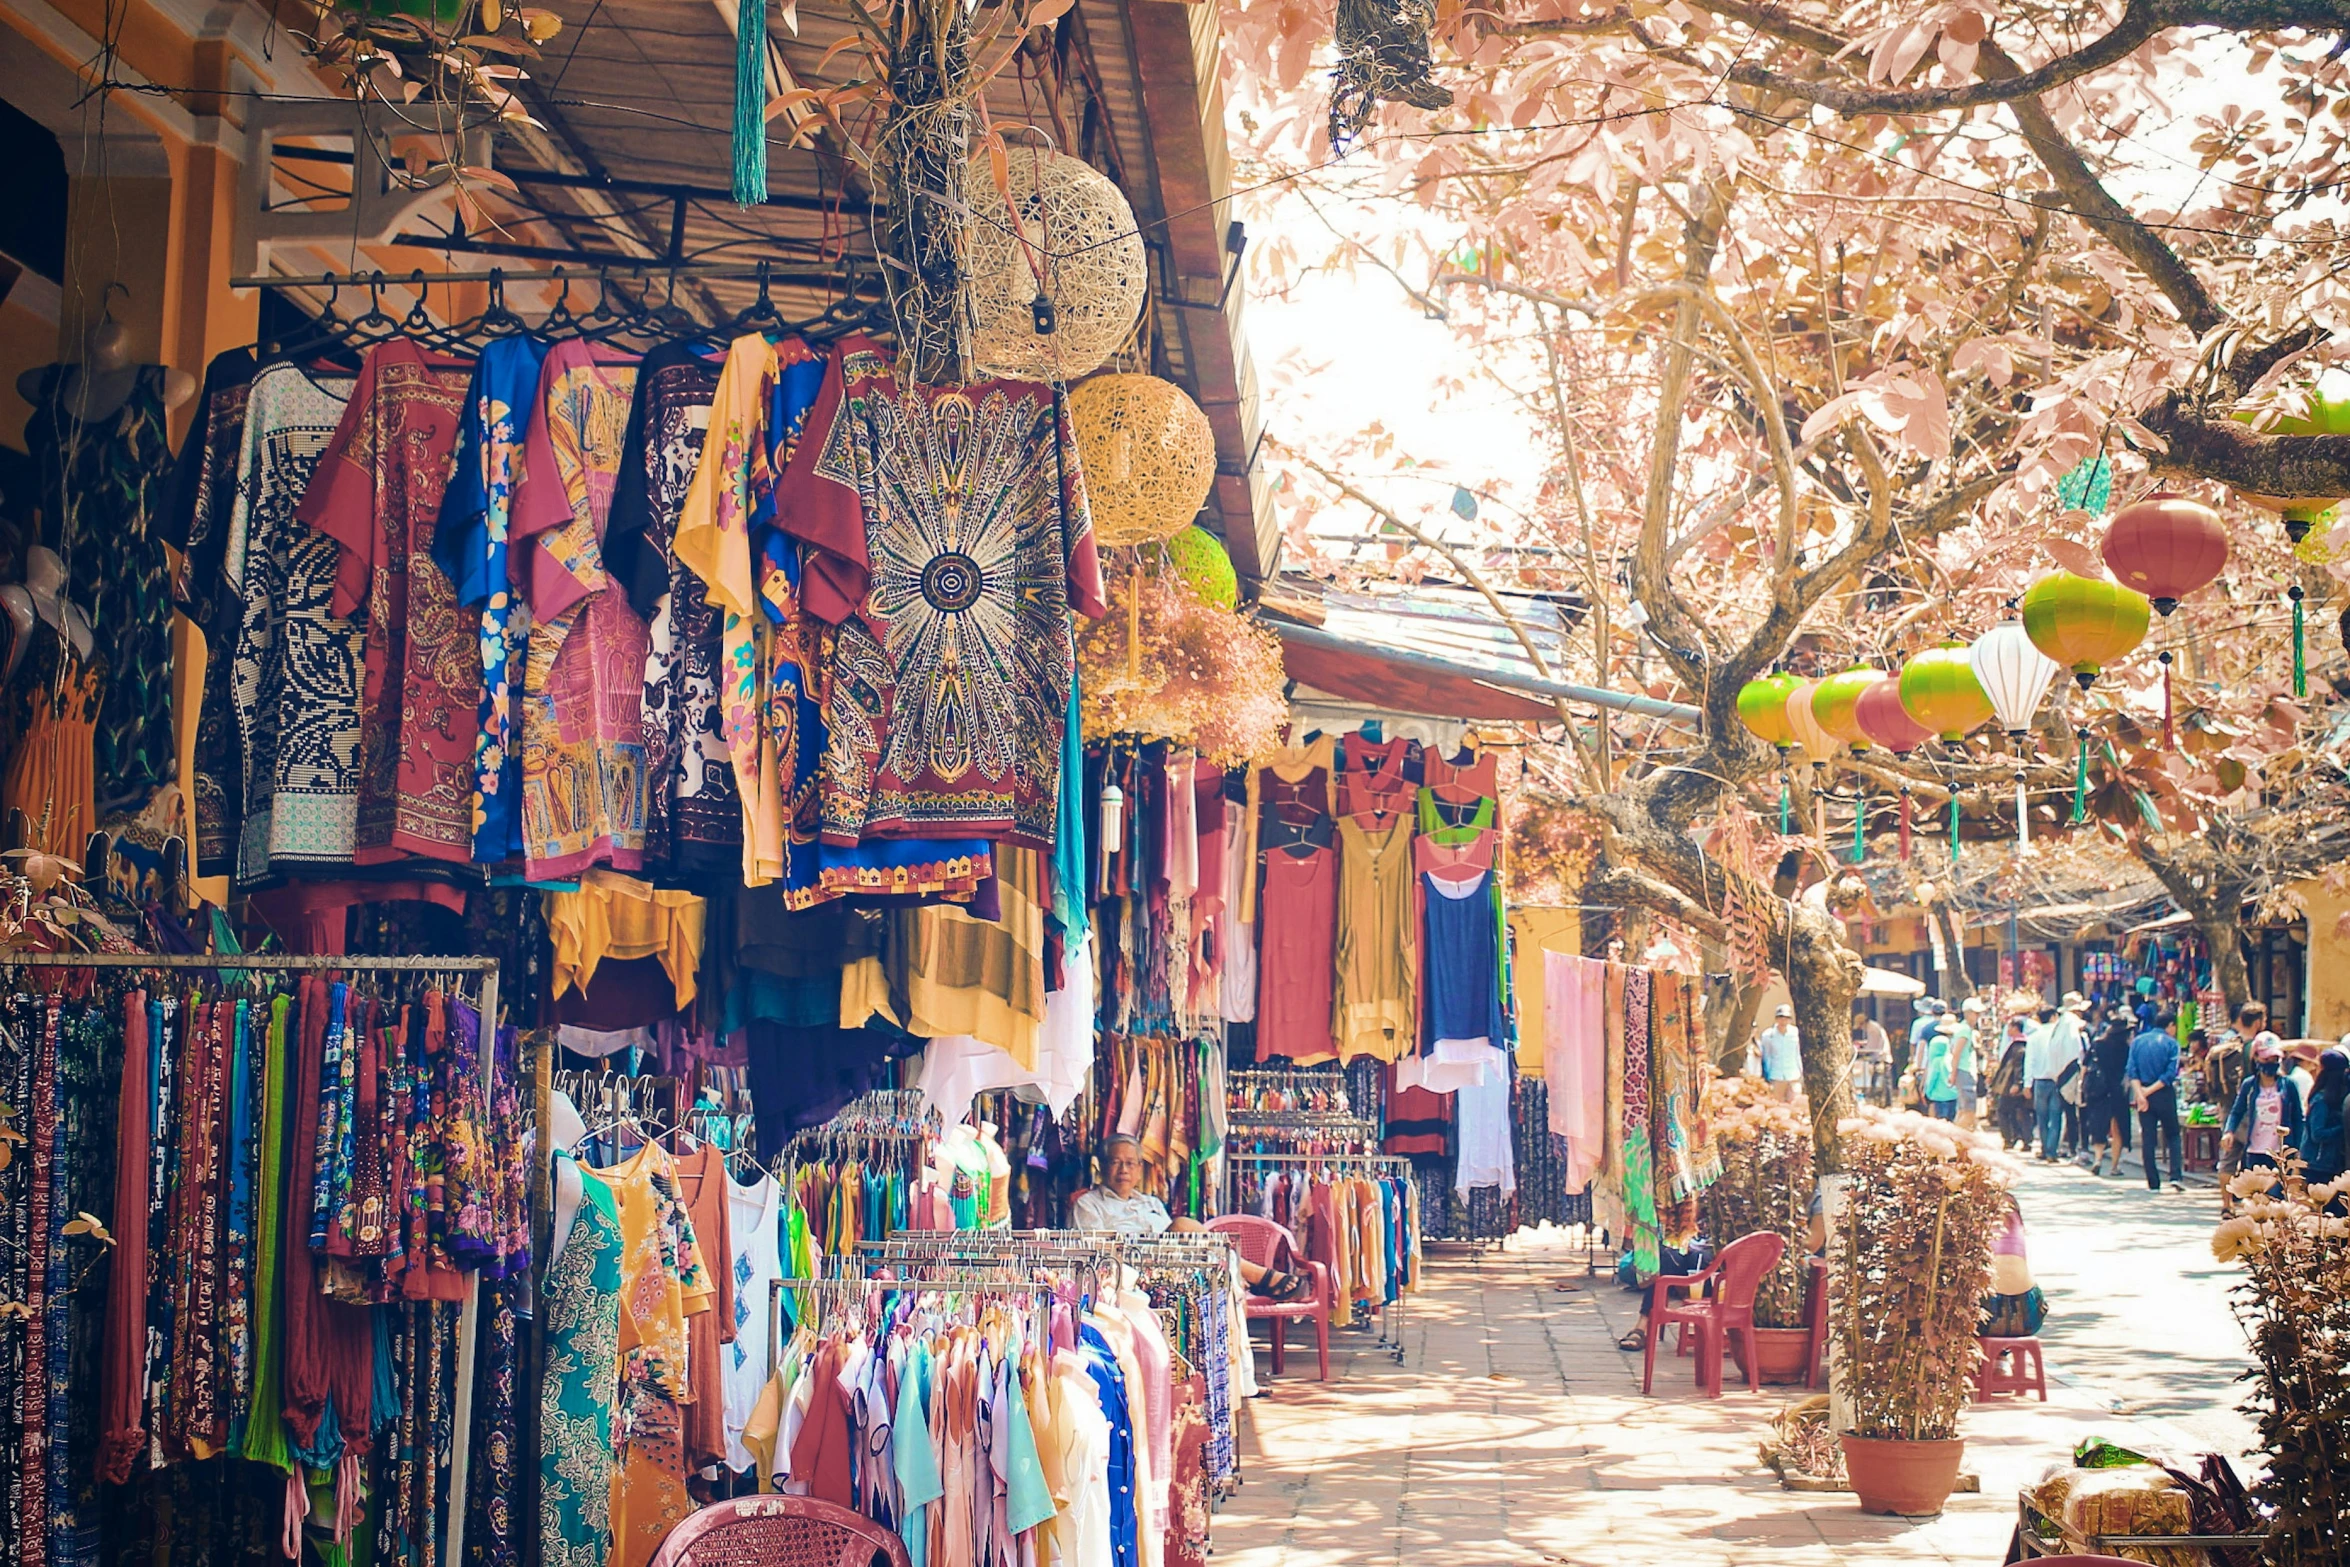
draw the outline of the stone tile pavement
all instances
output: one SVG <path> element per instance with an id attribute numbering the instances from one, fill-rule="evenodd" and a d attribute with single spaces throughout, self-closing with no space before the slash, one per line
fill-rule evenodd
<path id="1" fill-rule="evenodd" d="M 1613 1341 L 1637 1319 L 1637 1299 L 1601 1277 L 1563 1294 L 1552 1281 L 1584 1273 L 1579 1237 L 1540 1230 L 1476 1259 L 1438 1254 L 1404 1329 L 1405 1361 L 1399 1367 L 1362 1332 L 1334 1333 L 1334 1383 L 1315 1383 L 1310 1348 L 1242 1414 L 1243 1486 L 1216 1517 L 1213 1544 L 1218 1567 L 1497 1567 L 1517 1563 L 1577 1567 L 1815 1567 L 1815 1563 L 2002 1562 L 2019 1487 L 2088 1432 L 2185 1449 L 2193 1439 L 2172 1425 L 2113 1412 L 2103 1391 L 2052 1379 L 2050 1403 L 1975 1405 L 1962 1422 L 1982 1494 L 1957 1497 L 1939 1519 L 1876 1518 L 1859 1512 L 1849 1495 L 1788 1493 L 1756 1459 L 1755 1443 L 1771 1414 L 1805 1390 L 1727 1388 L 1718 1403 L 1694 1397 L 1689 1362 L 1660 1357 L 1655 1399 L 1639 1393 L 1639 1356 L 1618 1351 Z"/>

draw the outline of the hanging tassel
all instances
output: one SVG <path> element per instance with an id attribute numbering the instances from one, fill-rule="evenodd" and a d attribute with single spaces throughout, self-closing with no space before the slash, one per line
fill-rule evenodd
<path id="1" fill-rule="evenodd" d="M 1867 799 L 1865 787 L 1856 788 L 1855 806 L 1856 810 L 1851 860 L 1857 866 L 1865 861 L 1865 827 L 1867 812 Z"/>
<path id="2" fill-rule="evenodd" d="M 767 95 L 766 44 L 766 0 L 739 0 L 732 136 L 732 193 L 735 204 L 744 207 L 761 206 L 768 197 L 766 122 Z"/>
<path id="3" fill-rule="evenodd" d="M 1900 861 L 1907 864 L 1912 857 L 1911 793 L 1908 784 L 1901 787 L 1898 805 L 1897 823 Z"/>
<path id="4" fill-rule="evenodd" d="M 1954 784 L 1949 800 L 1950 828 L 1949 834 L 1950 844 L 1950 859 L 1953 866 L 1958 864 L 1960 857 L 1960 827 L 1961 811 L 1959 794 Z"/>
<path id="5" fill-rule="evenodd" d="M 2071 820 L 2076 825 L 2086 821 L 2086 793 L 2088 777 L 2089 731 L 2084 727 L 2076 730 L 2078 750 L 2074 807 Z"/>
<path id="6" fill-rule="evenodd" d="M 1815 789 L 1814 807 L 1813 838 L 1824 860 L 1828 854 L 1828 837 L 1826 825 L 1825 795 Z"/>
<path id="7" fill-rule="evenodd" d="M 2166 752 L 2175 749 L 2172 684 L 2172 671 L 2173 655 L 2166 649 L 2158 655 L 2163 681 L 2163 748 Z"/>
<path id="8" fill-rule="evenodd" d="M 2030 854 L 2028 814 L 2029 807 L 2026 783 L 2023 772 L 2019 768 L 2015 783 L 2015 793 L 2017 813 L 2017 846 L 2019 856 Z"/>
<path id="9" fill-rule="evenodd" d="M 1789 775 L 1783 764 L 1782 770 L 1780 800 L 1780 822 L 1779 831 L 1782 839 L 1791 833 L 1791 788 Z"/>
<path id="10" fill-rule="evenodd" d="M 2303 591 L 2297 584 L 2288 589 L 2288 596 L 2292 603 L 2293 621 L 2293 688 L 2297 698 L 2307 697 Z"/>

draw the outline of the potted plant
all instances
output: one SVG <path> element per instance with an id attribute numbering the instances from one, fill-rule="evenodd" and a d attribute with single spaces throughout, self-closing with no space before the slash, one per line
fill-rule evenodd
<path id="1" fill-rule="evenodd" d="M 1722 1247 L 1747 1234 L 1766 1231 L 1780 1235 L 1787 1244 L 1782 1261 L 1764 1278 L 1755 1302 L 1756 1344 L 1761 1379 L 1767 1383 L 1802 1383 L 1810 1353 L 1806 1293 L 1808 1276 L 1810 1199 L 1814 1188 L 1812 1138 L 1801 1109 L 1774 1099 L 1765 1083 L 1742 1077 L 1718 1080 L 1707 1089 L 1706 1107 L 1722 1162 L 1722 1174 L 1704 1196 L 1705 1231 Z M 1742 1373 L 1747 1369 L 1742 1335 L 1732 1338 L 1729 1348 Z"/>
<path id="2" fill-rule="evenodd" d="M 2275 1188 L 2275 1172 L 2255 1170 L 2235 1176 L 2228 1189 L 2237 1206 L 2213 1233 L 2212 1250 L 2219 1261 L 2241 1263 L 2245 1276 L 2232 1290 L 2236 1311 L 2247 1330 L 2255 1361 L 2246 1411 L 2256 1420 L 2264 1462 L 2252 1495 L 2268 1514 L 2266 1560 L 2306 1563 L 2339 1559 L 2340 1543 L 2350 1529 L 2350 1469 L 2339 1456 L 2350 1446 L 2350 1266 L 2350 1221 L 2340 1211 L 2350 1180 L 2306 1184 L 2294 1173 Z"/>
<path id="3" fill-rule="evenodd" d="M 1847 1194 L 1829 1218 L 1830 1328 L 1840 1403 L 1850 1414 L 1839 1436 L 1852 1486 L 1866 1512 L 1938 1514 L 1956 1482 L 1963 1445 L 1956 1426 L 1979 1364 L 1980 1301 L 1990 1285 L 1992 1246 L 2006 1223 L 2005 1189 L 2014 1173 L 1995 1138 L 1907 1112 L 1868 1109 L 1842 1123 L 1848 1168 Z"/>

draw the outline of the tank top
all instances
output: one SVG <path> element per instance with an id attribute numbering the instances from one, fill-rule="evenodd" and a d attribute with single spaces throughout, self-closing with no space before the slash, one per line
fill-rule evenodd
<path id="1" fill-rule="evenodd" d="M 1466 1042 L 1492 1046 L 1506 1037 L 1497 988 L 1497 927 L 1493 906 L 1491 872 L 1482 872 L 1466 883 L 1450 882 L 1434 874 L 1422 877 L 1425 907 L 1427 1011 L 1430 1036 L 1436 1045 Z"/>
<path id="2" fill-rule="evenodd" d="M 1460 755 L 1468 760 L 1448 759 L 1433 751 L 1423 753 L 1422 780 L 1427 787 L 1436 791 L 1440 800 L 1450 803 L 1473 804 L 1478 798 L 1492 798 L 1498 795 L 1497 765 L 1498 753 L 1493 751 L 1475 752 L 1464 749 Z"/>

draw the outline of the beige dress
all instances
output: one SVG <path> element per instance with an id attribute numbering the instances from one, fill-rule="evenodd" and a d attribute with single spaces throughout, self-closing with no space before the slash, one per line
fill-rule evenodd
<path id="1" fill-rule="evenodd" d="M 1340 887 L 1333 1031 L 1342 1061 L 1364 1054 L 1392 1062 L 1413 1050 L 1417 1042 L 1417 946 L 1413 915 L 1413 824 L 1410 816 L 1397 812 L 1382 827 L 1366 828 L 1353 816 L 1338 818 Z"/>

